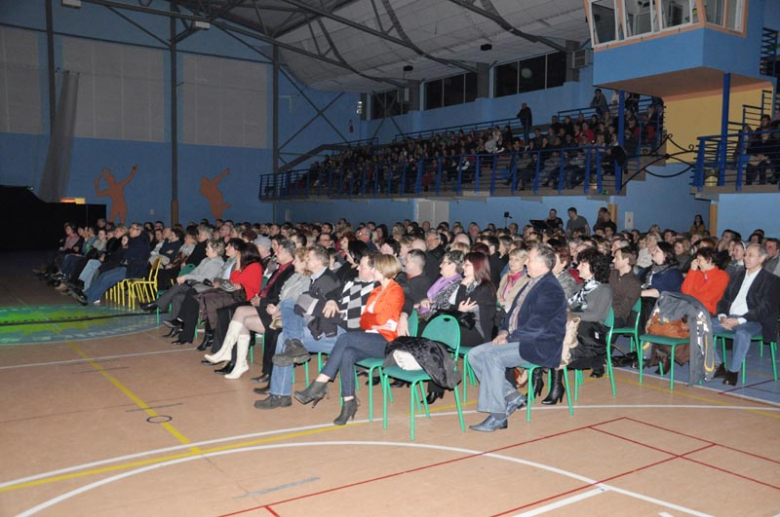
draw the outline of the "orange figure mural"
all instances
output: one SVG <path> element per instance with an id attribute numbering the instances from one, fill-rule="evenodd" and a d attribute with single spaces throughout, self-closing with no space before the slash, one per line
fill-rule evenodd
<path id="1" fill-rule="evenodd" d="M 201 177 L 201 184 L 200 193 L 208 200 L 211 212 L 214 218 L 222 218 L 224 210 L 230 208 L 231 204 L 225 202 L 222 194 L 218 187 L 218 183 L 226 176 L 230 173 L 229 169 L 225 169 L 221 174 L 210 180 L 205 177 Z"/>
<path id="2" fill-rule="evenodd" d="M 119 216 L 119 223 L 125 224 L 127 213 L 127 206 L 124 194 L 124 187 L 130 183 L 138 170 L 138 166 L 134 165 L 129 175 L 122 181 L 117 183 L 109 168 L 104 167 L 94 182 L 96 195 L 99 197 L 111 197 L 111 203 L 110 214 L 107 220 L 114 222 L 116 217 Z M 101 179 L 105 179 L 108 185 L 106 189 L 102 191 L 100 189 L 100 183 Z"/>

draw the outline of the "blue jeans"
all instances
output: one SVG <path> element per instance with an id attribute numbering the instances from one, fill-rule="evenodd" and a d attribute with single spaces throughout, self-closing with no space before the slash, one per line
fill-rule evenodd
<path id="1" fill-rule="evenodd" d="M 69 254 L 64 257 L 62 263 L 61 270 L 63 274 L 66 281 L 70 280 L 71 277 L 77 266 L 79 262 L 83 257 L 81 255 Z"/>
<path id="2" fill-rule="evenodd" d="M 95 277 L 95 274 L 102 263 L 96 259 L 89 260 L 79 276 L 79 280 L 83 282 L 84 286 L 84 290 L 88 290 L 90 286 Z"/>
<path id="3" fill-rule="evenodd" d="M 93 281 L 91 287 L 84 292 L 89 303 L 92 303 L 100 299 L 101 297 L 107 290 L 121 281 L 126 277 L 126 267 L 117 267 L 101 274 Z"/>
<path id="4" fill-rule="evenodd" d="M 730 331 L 724 328 L 717 319 L 713 319 L 713 333 L 726 332 L 734 332 L 732 355 L 732 359 L 728 364 L 728 370 L 732 372 L 739 372 L 743 362 L 748 352 L 752 336 L 760 336 L 762 332 L 762 327 L 759 322 L 749 321 L 735 327 Z M 715 346 L 715 355 L 716 363 L 721 363 L 724 358 L 721 358 L 719 349 Z"/>
<path id="5" fill-rule="evenodd" d="M 490 342 L 474 348 L 468 355 L 470 364 L 480 383 L 477 411 L 495 414 L 505 414 L 507 406 L 507 400 L 517 397 L 519 391 L 506 378 L 505 374 L 506 368 L 516 367 L 526 362 L 520 355 L 518 342 L 511 342 L 499 345 L 495 345 Z"/>
<path id="6" fill-rule="evenodd" d="M 361 360 L 373 357 L 378 358 L 384 357 L 384 352 L 387 342 L 381 334 L 365 332 L 349 332 L 339 336 L 327 362 L 321 373 L 333 380 L 340 370 L 341 374 L 341 397 L 350 397 L 355 395 L 355 378 L 354 367 L 355 363 Z"/>
<path id="7" fill-rule="evenodd" d="M 275 365 L 273 367 L 269 393 L 280 396 L 289 396 L 291 392 L 292 375 L 294 366 L 283 367 Z M 305 348 L 310 352 L 324 352 L 330 354 L 336 344 L 338 337 L 347 332 L 339 326 L 337 336 L 329 338 L 324 336 L 319 340 L 315 340 L 308 328 L 304 328 L 304 336 L 302 342 Z M 278 354 L 284 351 L 285 347 L 284 343 L 286 336 L 283 331 L 278 337 L 276 347 L 276 353 Z"/>
<path id="8" fill-rule="evenodd" d="M 279 336 L 279 341 L 283 343 L 287 339 L 297 339 L 303 341 L 304 335 L 304 328 L 305 326 L 303 317 L 294 312 L 295 304 L 295 300 L 291 299 L 287 299 L 279 302 L 279 307 L 282 321 L 284 340 L 282 339 L 282 335 Z"/>

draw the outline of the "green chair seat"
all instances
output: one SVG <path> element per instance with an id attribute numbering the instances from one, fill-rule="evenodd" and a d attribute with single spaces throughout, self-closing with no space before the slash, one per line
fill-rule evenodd
<path id="1" fill-rule="evenodd" d="M 643 373 L 643 346 L 646 342 L 670 347 L 670 390 L 674 390 L 674 375 L 675 363 L 674 359 L 676 346 L 682 345 L 690 343 L 690 338 L 675 338 L 657 335 L 647 334 L 639 335 L 639 341 L 641 345 L 638 354 L 640 384 L 642 383 Z M 664 374 L 662 365 L 661 368 L 661 374 Z"/>

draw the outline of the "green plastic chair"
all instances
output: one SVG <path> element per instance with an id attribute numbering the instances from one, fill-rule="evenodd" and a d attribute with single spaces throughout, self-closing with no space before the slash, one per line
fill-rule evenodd
<path id="1" fill-rule="evenodd" d="M 690 342 L 690 338 L 675 338 L 649 334 L 644 334 L 639 337 L 640 348 L 637 353 L 639 368 L 639 374 L 640 386 L 643 381 L 643 351 L 644 343 L 651 343 L 670 347 L 670 355 L 671 359 L 670 364 L 670 390 L 674 390 L 674 375 L 675 363 L 674 359 L 676 346 L 687 344 Z M 664 375 L 662 364 L 661 367 L 661 375 Z"/>
<path id="2" fill-rule="evenodd" d="M 531 408 L 533 405 L 535 398 L 533 379 L 534 370 L 542 367 L 533 363 L 523 363 L 517 367 L 526 369 L 528 372 L 528 391 L 526 405 L 526 421 L 531 422 Z M 570 416 L 574 414 L 573 409 L 571 394 L 569 387 L 568 376 L 568 370 L 566 366 L 562 366 L 564 374 L 563 379 L 567 401 Z M 548 385 L 550 382 L 550 373 L 548 370 Z"/>
<path id="3" fill-rule="evenodd" d="M 641 298 L 639 298 L 631 309 L 636 315 L 633 327 L 620 327 L 611 329 L 610 340 L 609 344 L 611 345 L 611 338 L 624 335 L 629 337 L 630 343 L 629 353 L 630 352 L 638 348 L 639 342 L 639 324 L 641 309 Z M 614 313 L 612 316 L 614 323 Z"/>
<path id="4" fill-rule="evenodd" d="M 397 366 L 393 366 L 382 369 L 383 409 L 383 427 L 387 429 L 388 413 L 388 400 L 391 391 L 390 384 L 390 377 L 410 383 L 410 439 L 415 440 L 415 423 L 417 410 L 424 410 L 426 417 L 430 418 L 430 414 L 422 383 L 432 380 L 424 370 L 404 370 Z M 450 315 L 440 315 L 429 322 L 423 332 L 421 337 L 438 341 L 449 348 L 455 361 L 457 361 L 460 344 L 460 328 L 456 319 Z M 461 431 L 465 433 L 465 425 L 459 393 L 456 386 L 452 393 L 454 393 Z"/>
<path id="5" fill-rule="evenodd" d="M 418 335 L 419 327 L 419 317 L 418 313 L 415 308 L 412 312 L 408 319 L 409 335 L 415 337 Z"/>
<path id="6" fill-rule="evenodd" d="M 610 308 L 607 318 L 603 324 L 609 329 L 606 338 L 606 360 L 607 374 L 610 379 L 612 392 L 613 396 L 616 396 L 616 387 L 611 357 L 612 355 L 612 339 L 614 330 L 614 310 Z M 575 395 L 574 400 L 578 402 L 578 395 L 580 387 L 583 383 L 583 375 L 581 370 L 575 370 Z"/>
<path id="7" fill-rule="evenodd" d="M 735 333 L 731 332 L 721 332 L 714 334 L 715 345 L 717 346 L 718 339 L 721 339 L 721 355 L 724 367 L 726 366 L 726 339 L 733 339 Z M 770 355 L 772 362 L 774 381 L 778 381 L 778 374 L 776 357 L 777 349 L 777 342 L 775 341 L 769 343 L 770 347 Z M 759 342 L 762 352 L 764 347 L 763 335 L 761 335 L 751 337 L 751 342 Z M 742 384 L 746 384 L 746 360 L 743 358 L 742 369 Z"/>

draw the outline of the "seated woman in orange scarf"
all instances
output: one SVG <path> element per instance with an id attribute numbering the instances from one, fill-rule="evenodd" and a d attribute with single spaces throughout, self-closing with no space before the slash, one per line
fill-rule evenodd
<path id="1" fill-rule="evenodd" d="M 366 303 L 366 309 L 361 316 L 360 325 L 364 332 L 351 332 L 341 335 L 337 341 L 327 363 L 318 377 L 303 391 L 296 391 L 294 395 L 297 400 L 305 405 L 313 401 L 315 406 L 325 395 L 327 383 L 341 371 L 341 394 L 343 398 L 343 405 L 339 417 L 334 421 L 334 425 L 345 425 L 350 418 L 354 418 L 357 408 L 357 401 L 354 396 L 355 390 L 354 364 L 369 357 L 384 358 L 386 343 L 396 340 L 398 322 L 405 299 L 403 289 L 394 279 L 402 270 L 399 260 L 391 255 L 379 255 L 374 260 L 374 278 L 380 285 L 371 292 Z"/>

